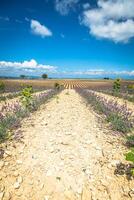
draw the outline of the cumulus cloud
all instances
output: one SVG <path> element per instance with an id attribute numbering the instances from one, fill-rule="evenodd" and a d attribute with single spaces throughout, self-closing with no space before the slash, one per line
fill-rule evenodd
<path id="1" fill-rule="evenodd" d="M 134 70 L 132 71 L 125 70 L 121 71 L 108 71 L 101 69 L 91 69 L 87 70 L 82 70 L 76 71 L 72 71 L 66 70 L 68 71 L 63 70 L 65 71 L 59 71 L 61 72 L 58 71 L 56 72 L 62 75 L 66 76 L 70 75 L 78 77 L 77 76 L 81 77 L 84 76 L 93 76 L 98 77 L 96 76 L 100 77 L 99 76 L 103 77 L 106 76 L 112 77 L 110 76 L 118 76 L 122 77 L 127 76 L 133 77 L 134 75 Z"/>
<path id="2" fill-rule="evenodd" d="M 111 75 L 121 76 L 119 75 L 123 76 L 121 75 L 130 76 L 134 76 L 134 71 L 126 71 L 128 70 L 120 71 L 112 71 L 100 70 L 96 70 L 92 69 L 94 70 L 81 71 L 77 71 L 73 73 L 79 75 L 97 75 L 95 76 L 100 75 L 104 75 L 102 76 L 108 75 L 106 76 Z"/>
<path id="3" fill-rule="evenodd" d="M 41 25 L 40 22 L 36 21 L 38 20 L 33 20 L 32 18 L 31 23 L 31 30 L 33 34 L 38 35 L 39 35 L 44 38 L 45 37 L 52 36 L 52 32 L 44 25 Z"/>
<path id="4" fill-rule="evenodd" d="M 32 59 L 30 61 L 16 62 L 10 62 L 4 61 L 0 61 L 0 68 L 3 69 L 9 69 L 13 70 L 17 69 L 18 70 L 35 71 L 44 70 L 53 72 L 57 70 L 56 69 L 57 67 L 49 65 L 38 64 L 36 60 Z"/>
<path id="5" fill-rule="evenodd" d="M 118 76 L 122 77 L 127 76 L 134 77 L 134 70 L 130 71 L 126 70 L 118 71 L 111 71 L 100 69 L 94 69 L 74 71 L 69 70 L 69 69 L 65 71 L 66 70 L 58 70 L 61 69 L 57 66 L 47 65 L 38 63 L 36 60 L 32 59 L 28 61 L 27 60 L 22 62 L 16 62 L 4 61 L 0 61 L 0 75 L 11 74 L 26 74 L 37 75 L 44 73 L 44 71 L 51 74 L 68 76 L 69 75 L 70 77 L 70 75 L 75 77 L 80 76 L 80 77 L 85 76 Z"/>
<path id="6" fill-rule="evenodd" d="M 115 42 L 128 42 L 133 36 L 134 38 L 134 1 L 132 0 L 126 0 L 128 1 L 120 0 L 108 0 L 106 1 L 102 0 L 98 0 L 97 4 L 97 8 L 91 9 L 89 9 L 83 12 L 83 15 L 81 19 L 82 23 L 89 28 L 91 34 L 99 38 L 103 38 L 112 40 Z"/>
<path id="7" fill-rule="evenodd" d="M 70 10 L 74 9 L 75 5 L 80 1 L 78 0 L 56 0 L 55 5 L 56 10 L 62 15 L 67 15 L 68 14 Z"/>

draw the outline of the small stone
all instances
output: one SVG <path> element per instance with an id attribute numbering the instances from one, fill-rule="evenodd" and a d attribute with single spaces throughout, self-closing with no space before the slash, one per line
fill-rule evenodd
<path id="1" fill-rule="evenodd" d="M 0 200 L 3 200 L 4 194 L 4 192 L 0 192 Z"/>
<path id="2" fill-rule="evenodd" d="M 106 181 L 102 179 L 100 182 L 101 182 L 103 186 L 107 187 L 108 185 L 107 181 Z"/>
<path id="3" fill-rule="evenodd" d="M 32 159 L 37 159 L 37 156 L 36 155 L 32 155 Z"/>
<path id="4" fill-rule="evenodd" d="M 12 197 L 11 193 L 7 192 L 6 192 L 4 196 L 4 199 L 9 200 L 13 199 L 12 198 Z"/>
<path id="5" fill-rule="evenodd" d="M 133 189 L 129 191 L 129 194 L 132 199 L 134 198 L 134 189 Z"/>
<path id="6" fill-rule="evenodd" d="M 33 183 L 33 180 L 30 180 L 29 185 L 33 185 L 34 181 Z"/>
<path id="7" fill-rule="evenodd" d="M 13 174 L 16 178 L 19 174 L 16 170 Z"/>
<path id="8" fill-rule="evenodd" d="M 112 160 L 111 162 L 111 166 L 115 167 L 121 163 L 121 161 L 119 160 Z"/>
<path id="9" fill-rule="evenodd" d="M 5 161 L 0 161 L 0 170 L 3 168 L 5 163 L 3 162 Z"/>
<path id="10" fill-rule="evenodd" d="M 111 163 L 107 165 L 108 170 L 109 169 L 112 169 L 112 167 Z"/>
<path id="11" fill-rule="evenodd" d="M 49 200 L 49 196 L 48 195 L 44 197 L 44 200 Z"/>
<path id="12" fill-rule="evenodd" d="M 6 187 L 2 184 L 1 186 L 0 184 L 0 192 L 3 192 L 5 188 Z"/>
<path id="13" fill-rule="evenodd" d="M 99 147 L 95 147 L 95 149 L 100 151 L 103 150 Z"/>
<path id="14" fill-rule="evenodd" d="M 6 150 L 4 153 L 9 156 L 11 156 L 12 155 L 10 151 Z"/>
<path id="15" fill-rule="evenodd" d="M 55 150 L 52 146 L 49 151 L 51 152 L 49 153 L 53 153 Z"/>
<path id="16" fill-rule="evenodd" d="M 44 185 L 43 182 L 40 186 L 40 189 L 43 189 Z"/>
<path id="17" fill-rule="evenodd" d="M 52 173 L 49 169 L 46 174 L 46 176 L 52 176 Z"/>
<path id="18" fill-rule="evenodd" d="M 20 183 L 19 182 L 15 182 L 14 184 L 14 188 L 17 189 L 21 188 L 20 187 Z"/>
<path id="19" fill-rule="evenodd" d="M 21 149 L 19 150 L 19 154 L 21 154 L 25 151 L 22 149 Z"/>
<path id="20" fill-rule="evenodd" d="M 8 166 L 9 164 L 9 162 L 5 162 L 5 166 Z"/>
<path id="21" fill-rule="evenodd" d="M 17 179 L 18 184 L 19 183 L 22 183 L 23 181 L 23 179 L 20 175 Z"/>
<path id="22" fill-rule="evenodd" d="M 17 160 L 16 163 L 18 164 L 22 164 L 22 161 L 21 160 Z"/>

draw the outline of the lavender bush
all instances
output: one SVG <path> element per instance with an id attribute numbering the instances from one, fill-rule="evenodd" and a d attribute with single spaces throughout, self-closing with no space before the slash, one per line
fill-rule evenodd
<path id="1" fill-rule="evenodd" d="M 130 94 L 127 92 L 114 93 L 113 91 L 109 90 L 98 90 L 98 92 L 99 92 L 113 96 L 121 98 L 127 100 L 131 102 L 134 102 L 134 94 L 132 93 Z"/>
<path id="2" fill-rule="evenodd" d="M 10 130 L 14 128 L 19 126 L 20 124 L 21 119 L 22 119 L 30 114 L 31 110 L 32 112 L 36 110 L 37 110 L 42 103 L 43 103 L 55 94 L 58 92 L 54 90 L 49 90 L 47 91 L 33 94 L 33 97 L 31 102 L 32 106 L 31 105 L 30 109 L 26 106 L 23 105 L 21 101 L 17 100 L 11 103 L 5 103 L 0 109 L 0 143 L 8 137 L 8 131 L 10 128 Z"/>
<path id="3" fill-rule="evenodd" d="M 105 116 L 107 121 L 110 122 L 114 130 L 120 131 L 124 133 L 126 133 L 130 131 L 134 126 L 134 121 L 133 114 L 132 110 L 128 109 L 126 104 L 122 105 L 119 105 L 117 101 L 109 100 L 108 100 L 104 97 L 100 96 L 95 92 L 91 90 L 85 89 L 77 89 L 77 93 L 78 92 L 87 99 L 87 100 L 99 113 L 103 113 Z"/>
<path id="4" fill-rule="evenodd" d="M 6 94 L 8 95 L 4 94 L 0 95 L 0 101 L 6 101 L 8 99 L 12 99 L 19 96 L 21 94 L 18 92 L 13 92 L 15 93 Z"/>

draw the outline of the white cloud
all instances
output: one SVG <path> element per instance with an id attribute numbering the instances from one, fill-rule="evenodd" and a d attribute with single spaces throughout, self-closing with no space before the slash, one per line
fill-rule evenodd
<path id="1" fill-rule="evenodd" d="M 83 8 L 86 10 L 90 8 L 90 4 L 89 3 L 85 3 L 84 5 L 83 3 Z"/>
<path id="2" fill-rule="evenodd" d="M 128 70 L 120 71 L 108 71 L 101 69 L 92 69 L 94 70 L 90 69 L 92 70 L 78 71 L 70 71 L 72 72 L 66 71 L 62 72 L 63 74 L 74 75 L 81 75 L 79 76 L 83 75 L 98 76 L 109 76 L 111 75 L 122 76 L 126 75 L 124 76 L 134 76 L 134 71 L 126 71 Z"/>
<path id="3" fill-rule="evenodd" d="M 40 71 L 38 70 L 44 70 L 48 71 L 55 72 L 57 67 L 49 65 L 38 64 L 36 60 L 32 59 L 30 61 L 16 62 L 10 62 L 4 61 L 0 61 L 0 68 L 3 69 L 11 68 L 11 70 L 17 69 L 18 70 L 28 70 L 26 71 L 31 70 L 36 71 L 36 70 Z"/>
<path id="4" fill-rule="evenodd" d="M 62 15 L 67 15 L 68 14 L 70 10 L 74 9 L 75 5 L 80 1 L 78 0 L 56 0 L 55 5 L 56 10 Z"/>
<path id="5" fill-rule="evenodd" d="M 134 71 L 113 71 L 99 70 L 86 70 L 88 71 L 84 71 L 76 72 L 76 74 L 80 74 L 83 75 L 81 74 L 86 75 L 125 75 L 134 76 Z"/>
<path id="6" fill-rule="evenodd" d="M 0 74 L 4 74 L 9 73 L 7 74 L 13 73 L 14 75 L 16 74 L 20 74 L 24 73 L 34 75 L 43 73 L 45 70 L 45 72 L 57 75 L 57 74 L 67 76 L 83 76 L 83 75 L 88 76 L 113 76 L 111 75 L 120 76 L 134 76 L 134 70 L 130 71 L 126 70 L 118 71 L 111 71 L 100 69 L 94 69 L 74 71 L 66 70 L 59 70 L 60 68 L 56 66 L 48 65 L 37 63 L 37 61 L 33 59 L 32 59 L 28 61 L 18 62 L 0 61 Z"/>
<path id="7" fill-rule="evenodd" d="M 44 25 L 41 25 L 40 22 L 36 21 L 38 20 L 33 20 L 32 18 L 31 23 L 31 29 L 33 34 L 38 35 L 39 35 L 44 38 L 45 37 L 52 36 L 52 32 Z"/>
<path id="8" fill-rule="evenodd" d="M 9 21 L 10 21 L 9 17 L 4 17 L 0 16 L 0 20 Z"/>
<path id="9" fill-rule="evenodd" d="M 115 42 L 127 42 L 133 37 L 134 37 L 134 0 L 126 0 L 128 1 L 122 0 L 108 0 L 106 1 L 102 0 L 98 0 L 98 4 L 97 2 L 98 7 L 93 9 L 89 9 L 83 12 L 82 23 L 88 27 L 89 29 L 91 34 L 99 38 L 103 38 L 112 40 Z"/>

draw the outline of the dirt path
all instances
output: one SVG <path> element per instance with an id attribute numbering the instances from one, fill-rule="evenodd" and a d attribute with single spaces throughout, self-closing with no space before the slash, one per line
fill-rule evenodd
<path id="1" fill-rule="evenodd" d="M 121 200 L 134 199 L 134 195 L 132 190 L 134 187 L 134 183 L 131 181 L 128 182 L 125 176 L 120 176 L 118 177 L 114 175 L 115 165 L 121 161 L 125 162 L 124 157 L 125 147 L 121 144 L 122 140 L 121 137 L 115 136 L 105 127 L 98 120 L 95 114 L 90 107 L 86 107 L 84 100 L 73 90 L 69 90 L 69 95 L 65 89 L 58 97 L 51 100 L 28 119 L 24 120 L 22 126 L 18 132 L 22 132 L 24 136 L 23 143 L 11 143 L 4 155 L 4 159 L 0 161 L 0 187 L 1 185 L 0 199 L 7 200 L 11 199 L 12 200 Z"/>

